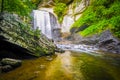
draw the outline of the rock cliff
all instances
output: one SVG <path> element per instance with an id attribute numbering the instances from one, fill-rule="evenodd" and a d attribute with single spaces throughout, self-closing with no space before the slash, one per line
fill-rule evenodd
<path id="1" fill-rule="evenodd" d="M 42 33 L 41 35 L 39 30 L 32 30 L 29 25 L 27 25 L 23 22 L 22 21 L 16 14 L 2 13 L 0 15 L 0 52 L 1 50 L 0 54 L 1 54 L 0 56 L 3 57 L 10 57 L 11 54 L 12 57 L 16 57 L 16 55 L 19 55 L 19 57 L 24 58 L 24 57 L 28 57 L 32 55 L 33 56 L 39 56 L 43 55 L 52 54 L 54 53 L 55 46 L 53 42 L 52 41 L 52 40 L 47 39 Z M 12 54 L 13 52 L 14 54 L 14 55 Z M 7 56 L 8 55 L 10 56 Z"/>

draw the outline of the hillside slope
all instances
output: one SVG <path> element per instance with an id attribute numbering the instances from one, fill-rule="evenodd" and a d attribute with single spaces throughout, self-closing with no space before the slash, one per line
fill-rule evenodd
<path id="1" fill-rule="evenodd" d="M 89 36 L 94 34 L 98 34 L 104 31 L 104 30 L 108 30 L 108 29 L 112 31 L 113 34 L 120 38 L 120 29 L 119 31 L 120 27 L 120 1 L 118 0 L 90 0 L 90 4 L 89 5 L 86 9 L 82 14 L 82 15 L 71 27 L 71 32 L 79 33 L 80 35 L 85 36 Z"/>

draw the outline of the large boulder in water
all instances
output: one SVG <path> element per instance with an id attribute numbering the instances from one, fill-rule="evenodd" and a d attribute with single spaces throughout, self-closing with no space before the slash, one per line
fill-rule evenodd
<path id="1" fill-rule="evenodd" d="M 2 66 L 1 69 L 2 74 L 4 72 L 8 72 L 14 69 L 13 68 L 13 67 L 9 65 L 4 65 L 6 66 Z"/>
<path id="2" fill-rule="evenodd" d="M 23 61 L 15 59 L 7 58 L 3 58 L 0 63 L 1 63 L 0 68 L 0 73 L 8 72 L 20 66 L 21 66 L 22 62 Z"/>
<path id="3" fill-rule="evenodd" d="M 15 56 L 19 56 L 21 58 L 28 58 L 32 56 L 38 56 L 54 53 L 55 46 L 53 42 L 43 35 L 37 30 L 33 30 L 30 26 L 24 23 L 16 14 L 2 13 L 0 15 L 0 44 L 1 42 L 0 47 L 0 59 L 2 55 L 5 59 L 5 57 L 9 57 L 12 54 L 12 58 L 18 58 Z M 10 52 L 11 54 L 9 54 Z M 39 34 L 41 35 L 38 35 Z"/>
<path id="4" fill-rule="evenodd" d="M 75 34 L 71 34 L 73 35 L 69 37 L 71 38 L 73 39 L 71 39 L 73 43 L 77 44 L 81 44 L 92 45 L 96 47 L 102 51 L 113 53 L 120 53 L 120 40 L 114 36 L 110 30 L 105 30 L 105 31 L 98 35 L 98 34 L 86 37 L 83 37 L 76 33 Z"/>
<path id="5" fill-rule="evenodd" d="M 55 52 L 64 53 L 65 51 L 65 50 L 58 48 L 57 49 L 56 47 Z"/>
<path id="6" fill-rule="evenodd" d="M 107 30 L 105 31 L 100 35 L 99 42 L 97 44 L 97 48 L 98 46 L 101 50 L 114 53 L 120 53 L 120 43 L 119 39 L 118 39 L 115 37 L 113 35 L 110 31 L 111 30 Z"/>
<path id="7" fill-rule="evenodd" d="M 19 60 L 8 58 L 3 58 L 1 61 L 2 65 L 9 65 L 13 67 L 17 67 L 21 66 L 22 62 L 23 61 Z"/>
<path id="8" fill-rule="evenodd" d="M 77 33 L 73 33 L 75 34 L 72 34 L 65 39 L 70 40 L 71 40 L 73 44 L 80 44 L 93 45 L 97 45 L 95 44 L 99 42 L 99 37 L 100 36 L 96 35 L 85 37 L 79 36 L 81 35 Z"/>

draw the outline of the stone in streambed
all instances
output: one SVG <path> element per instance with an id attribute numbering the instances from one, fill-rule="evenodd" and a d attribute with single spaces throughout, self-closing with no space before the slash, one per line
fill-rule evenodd
<path id="1" fill-rule="evenodd" d="M 13 68 L 13 67 L 9 65 L 6 65 L 1 67 L 1 72 L 7 72 L 12 70 Z"/>
<path id="2" fill-rule="evenodd" d="M 37 66 L 38 69 L 45 69 L 46 67 L 47 66 L 40 64 L 42 65 Z"/>
<path id="3" fill-rule="evenodd" d="M 15 68 L 16 67 L 17 67 L 21 66 L 22 62 L 21 60 L 12 59 L 8 58 L 3 58 L 1 61 L 2 64 L 5 65 L 9 65 Z"/>
<path id="4" fill-rule="evenodd" d="M 110 31 L 111 30 L 107 30 L 105 31 L 101 34 L 98 44 L 97 43 L 97 48 L 98 46 L 101 50 L 114 53 L 119 53 L 120 55 L 120 41 L 115 37 L 114 36 Z"/>
<path id="5" fill-rule="evenodd" d="M 46 58 L 47 61 L 52 61 L 54 59 L 52 57 L 48 56 Z"/>
<path id="6" fill-rule="evenodd" d="M 55 48 L 55 52 L 65 53 L 64 52 L 66 51 L 59 48 L 57 48 L 56 50 Z"/>

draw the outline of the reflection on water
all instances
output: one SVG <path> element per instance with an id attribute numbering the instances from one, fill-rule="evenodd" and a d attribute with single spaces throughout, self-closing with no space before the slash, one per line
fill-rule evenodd
<path id="1" fill-rule="evenodd" d="M 72 80 L 71 67 L 72 63 L 71 60 L 72 62 L 71 58 L 72 59 L 70 55 L 71 53 L 68 51 L 67 51 L 63 54 L 58 54 L 58 55 L 55 59 L 55 60 L 51 62 L 48 68 L 48 70 L 46 70 L 46 80 Z"/>
<path id="2" fill-rule="evenodd" d="M 108 55 L 100 54 L 103 56 L 96 56 L 84 53 L 77 52 L 73 52 L 67 51 L 65 53 L 61 54 L 57 53 L 57 57 L 56 55 L 50 56 L 54 59 L 51 61 L 50 61 L 46 59 L 48 57 L 42 57 L 37 59 L 31 60 L 26 60 L 24 61 L 22 66 L 10 72 L 4 74 L 0 74 L 0 80 L 120 80 L 120 59 L 119 55 L 111 54 L 113 55 Z"/>

